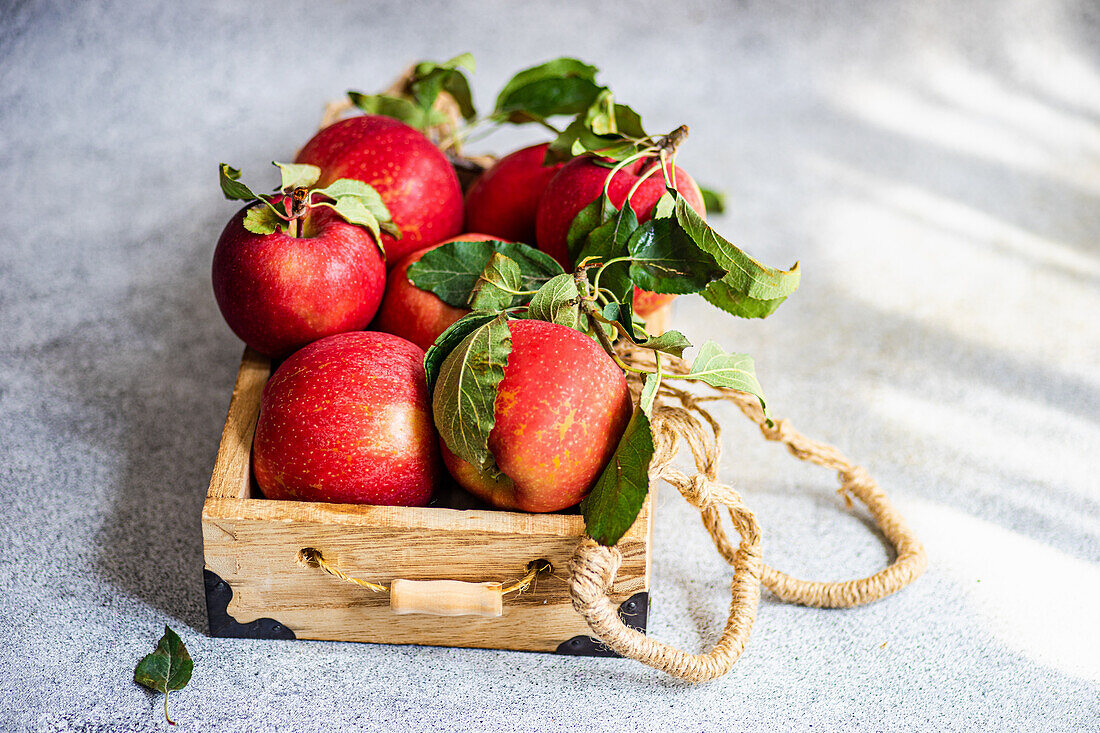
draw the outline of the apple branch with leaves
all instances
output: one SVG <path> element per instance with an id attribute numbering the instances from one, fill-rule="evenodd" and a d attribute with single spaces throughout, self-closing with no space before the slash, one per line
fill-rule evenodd
<path id="1" fill-rule="evenodd" d="M 240 181 L 241 172 L 225 163 L 219 164 L 219 178 L 222 191 L 227 199 L 254 202 L 247 210 L 243 223 L 246 230 L 259 235 L 268 235 L 280 230 L 293 237 L 302 236 L 301 223 L 310 211 L 320 208 L 329 208 L 349 223 L 364 227 L 370 232 L 379 248 L 384 252 L 382 231 L 398 239 L 402 235 L 377 191 L 366 183 L 353 179 L 339 179 L 324 188 L 313 188 L 320 178 L 321 169 L 313 165 L 272 162 L 280 170 L 281 183 L 274 194 L 257 194 Z"/>
<path id="2" fill-rule="evenodd" d="M 620 368 L 644 380 L 638 403 L 610 461 L 581 505 L 589 536 L 606 545 L 614 545 L 634 522 L 648 491 L 648 467 L 654 451 L 650 417 L 662 379 L 686 379 L 753 394 L 767 410 L 751 356 L 723 351 L 714 341 L 705 342 L 685 375 L 663 372 L 661 354 L 680 357 L 692 343 L 678 330 L 652 336 L 632 310 L 634 286 L 660 293 L 699 294 L 724 311 L 747 317 L 766 317 L 798 286 L 798 265 L 785 272 L 766 267 L 716 233 L 671 186 L 667 188 L 649 221 L 640 224 L 628 201 L 618 210 L 605 195 L 576 215 L 569 232 L 570 247 L 580 262 L 573 273 L 566 272 L 553 258 L 527 245 L 494 240 L 448 243 L 429 251 L 407 269 L 411 283 L 434 294 L 449 305 L 473 311 L 444 332 L 426 354 L 425 365 L 436 425 L 448 449 L 492 478 L 501 475 L 487 443 L 494 424 L 495 398 L 511 349 L 508 321 L 525 318 L 547 321 L 581 331 L 596 339 Z M 616 340 L 653 351 L 653 369 L 625 362 L 616 350 Z"/>

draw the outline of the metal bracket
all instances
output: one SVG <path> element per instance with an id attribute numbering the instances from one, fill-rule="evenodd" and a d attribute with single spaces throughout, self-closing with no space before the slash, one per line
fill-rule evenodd
<path id="1" fill-rule="evenodd" d="M 619 616 L 624 624 L 642 633 L 646 633 L 649 607 L 649 597 L 648 592 L 641 592 L 632 596 L 621 604 L 618 609 Z M 579 635 L 561 643 L 556 650 L 557 654 L 580 656 L 619 657 L 621 656 L 609 648 L 598 639 L 585 635 Z"/>

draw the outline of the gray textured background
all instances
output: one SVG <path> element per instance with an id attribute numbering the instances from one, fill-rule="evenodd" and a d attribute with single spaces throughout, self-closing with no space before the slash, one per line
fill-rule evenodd
<path id="1" fill-rule="evenodd" d="M 4 3 L 0 23 L 0 177 L 5 183 L 0 258 L 0 588 L 0 730 L 162 730 L 158 698 L 131 683 L 132 668 L 168 623 L 178 629 L 197 660 L 194 679 L 172 704 L 183 730 L 491 729 L 696 730 L 779 729 L 1096 729 L 1100 712 L 1100 166 L 1100 14 L 1090 2 L 710 3 L 672 3 L 257 3 Z M 773 265 L 803 262 L 802 290 L 766 322 L 735 322 L 690 299 L 675 305 L 675 324 L 690 336 L 752 353 L 774 409 L 810 435 L 834 442 L 878 476 L 925 541 L 934 565 L 912 588 L 870 607 L 847 611 L 809 610 L 764 599 L 749 648 L 730 676 L 707 686 L 688 688 L 631 662 L 517 653 L 328 643 L 215 640 L 205 637 L 199 513 L 241 347 L 218 317 L 207 273 L 214 240 L 234 207 L 219 196 L 213 165 L 225 159 L 260 177 L 271 158 L 288 159 L 313 130 L 322 104 L 349 88 L 380 89 L 408 61 L 467 51 L 478 57 L 475 91 L 484 106 L 513 69 L 558 55 L 574 54 L 599 65 L 620 98 L 643 112 L 653 129 L 693 125 L 680 162 L 701 181 L 729 191 L 730 208 L 718 228 Z M 865 519 L 844 512 L 829 474 L 800 465 L 730 414 L 725 471 L 760 516 L 771 563 L 813 578 L 840 579 L 877 570 L 889 555 Z M 667 490 L 657 512 L 651 633 L 696 650 L 717 638 L 727 602 L 728 575 L 689 509 Z M 531 132 L 490 137 L 485 147 L 506 150 Z"/>

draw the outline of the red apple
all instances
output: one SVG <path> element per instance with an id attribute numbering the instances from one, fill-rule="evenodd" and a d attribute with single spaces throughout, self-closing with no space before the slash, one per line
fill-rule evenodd
<path id="1" fill-rule="evenodd" d="M 319 131 L 299 152 L 295 162 L 317 165 L 323 171 L 317 187 L 323 187 L 341 178 L 352 178 L 368 183 L 380 194 L 403 237 L 396 239 L 387 234 L 382 236 L 387 262 L 392 265 L 409 253 L 459 233 L 462 229 L 463 213 L 462 191 L 452 164 L 422 133 L 396 119 L 375 115 L 363 115 L 339 121 Z"/>
<path id="2" fill-rule="evenodd" d="M 549 143 L 543 143 L 518 150 L 504 157 L 480 176 L 466 194 L 466 228 L 474 231 L 485 232 L 505 240 L 533 244 L 536 240 L 535 220 L 539 200 L 550 181 L 561 167 L 561 163 L 544 166 L 543 161 Z"/>
<path id="3" fill-rule="evenodd" d="M 611 170 L 599 164 L 590 156 L 581 156 L 567 163 L 549 183 L 539 203 L 536 220 L 538 247 L 552 256 L 567 269 L 571 269 L 567 245 L 567 235 L 574 218 L 582 209 L 600 196 Z M 664 179 L 659 170 L 640 185 L 629 200 L 640 222 L 646 221 L 651 217 L 657 202 L 665 191 Z M 653 159 L 644 159 L 628 165 L 614 176 L 608 189 L 610 200 L 617 207 L 622 207 L 630 190 L 646 170 L 655 163 Z M 677 189 L 691 207 L 705 217 L 705 207 L 701 192 L 692 177 L 678 167 L 673 167 L 673 175 Z M 635 289 L 635 312 L 644 317 L 674 299 L 676 295 L 648 293 Z"/>
<path id="4" fill-rule="evenodd" d="M 385 284 L 385 267 L 378 247 L 365 228 L 348 223 L 325 208 L 308 215 L 299 238 L 280 231 L 265 236 L 247 231 L 242 224 L 247 207 L 232 218 L 221 234 L 214 255 L 212 269 L 213 290 L 220 309 L 232 331 L 253 349 L 271 357 L 282 357 L 313 341 L 332 334 L 363 329 L 373 317 L 381 301 Z"/>
<path id="5" fill-rule="evenodd" d="M 389 334 L 362 331 L 329 336 L 296 352 L 279 367 L 264 388 L 253 449 L 253 471 L 261 491 L 270 499 L 387 505 L 426 506 L 442 474 L 438 449 L 438 436 L 433 426 L 423 364 L 424 352 L 410 342 Z"/>
<path id="6" fill-rule="evenodd" d="M 495 424 L 489 436 L 489 447 L 505 477 L 497 481 L 482 474 L 475 466 L 457 457 L 443 444 L 443 459 L 452 476 L 468 491 L 499 508 L 538 512 L 560 511 L 584 498 L 612 456 L 632 413 L 630 394 L 622 371 L 592 339 L 569 327 L 535 320 L 509 321 L 513 344 L 495 402 Z"/>
<path id="7" fill-rule="evenodd" d="M 386 291 L 374 322 L 370 326 L 375 330 L 395 334 L 416 344 L 426 351 L 444 330 L 471 311 L 467 309 L 450 306 L 432 293 L 422 290 L 412 283 L 407 276 L 408 267 L 418 260 L 427 252 L 446 243 L 460 241 L 482 241 L 498 238 L 490 235 L 469 233 L 457 236 L 407 255 L 391 269 L 387 280 Z"/>

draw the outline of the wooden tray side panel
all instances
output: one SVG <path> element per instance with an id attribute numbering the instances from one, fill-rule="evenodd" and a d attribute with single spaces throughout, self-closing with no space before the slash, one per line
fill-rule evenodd
<path id="1" fill-rule="evenodd" d="M 287 628 L 296 638 L 554 651 L 570 639 L 591 634 L 586 622 L 573 610 L 569 594 L 569 561 L 584 532 L 583 519 L 578 515 L 532 514 L 498 511 L 363 506 L 250 499 L 250 454 L 262 390 L 271 371 L 269 361 L 247 349 L 238 375 L 203 512 L 202 523 L 206 568 L 232 589 L 225 611 L 237 624 L 270 623 Z M 351 576 L 386 585 L 395 579 L 511 582 L 523 576 L 530 561 L 546 559 L 555 567 L 551 576 L 540 578 L 531 590 L 506 596 L 502 618 L 397 615 L 390 611 L 387 594 L 373 592 L 299 563 L 299 552 L 306 547 L 319 549 L 327 560 Z M 613 589 L 612 601 L 617 604 L 648 590 L 651 523 L 651 498 L 633 527 L 618 544 L 624 558 Z"/>

